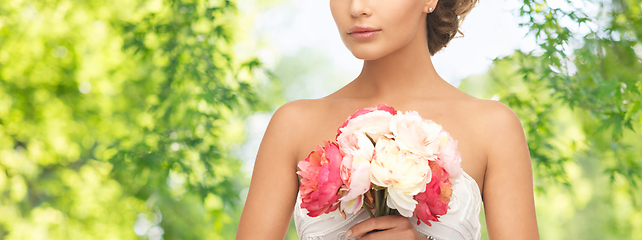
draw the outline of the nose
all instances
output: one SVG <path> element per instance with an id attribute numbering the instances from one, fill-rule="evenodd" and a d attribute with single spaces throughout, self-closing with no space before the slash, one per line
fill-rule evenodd
<path id="1" fill-rule="evenodd" d="M 369 4 L 369 0 L 352 0 L 350 6 L 350 13 L 353 18 L 368 16 L 372 15 L 372 11 L 370 8 Z"/>

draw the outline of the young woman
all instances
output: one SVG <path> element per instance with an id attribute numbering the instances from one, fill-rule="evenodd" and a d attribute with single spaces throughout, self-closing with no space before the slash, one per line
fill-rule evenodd
<path id="1" fill-rule="evenodd" d="M 279 108 L 271 119 L 258 152 L 249 192 L 237 234 L 237 239 L 283 239 L 293 213 L 300 239 L 307 239 L 480 239 L 479 214 L 483 198 L 487 228 L 490 239 L 539 239 L 535 214 L 530 157 L 520 121 L 510 108 L 496 101 L 477 99 L 460 91 L 441 78 L 433 67 L 431 56 L 444 47 L 458 32 L 460 23 L 478 0 L 330 0 L 331 11 L 345 46 L 358 58 L 365 61 L 359 76 L 343 88 L 321 99 L 292 101 Z M 346 219 L 327 217 L 310 218 L 299 209 L 297 163 L 306 158 L 316 145 L 335 138 L 337 128 L 356 110 L 379 105 L 386 104 L 400 111 L 417 111 L 424 119 L 430 119 L 439 124 L 457 140 L 464 176 L 455 186 L 449 212 L 430 226 L 402 216 L 388 216 L 373 218 L 362 212 Z M 462 69 L 467 66 L 451 66 Z"/>

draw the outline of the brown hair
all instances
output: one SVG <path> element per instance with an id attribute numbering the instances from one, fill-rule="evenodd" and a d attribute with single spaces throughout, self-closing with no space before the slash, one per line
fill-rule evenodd
<path id="1" fill-rule="evenodd" d="M 479 0 L 439 0 L 433 12 L 428 14 L 426 18 L 427 34 L 429 50 L 432 56 L 443 48 L 456 36 L 457 32 L 463 36 L 463 34 L 459 28 L 466 15 L 471 11 L 473 7 L 477 4 Z"/>

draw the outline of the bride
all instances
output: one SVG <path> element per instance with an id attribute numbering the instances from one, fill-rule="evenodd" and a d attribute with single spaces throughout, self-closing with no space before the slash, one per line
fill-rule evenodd
<path id="1" fill-rule="evenodd" d="M 265 133 L 257 155 L 250 187 L 237 232 L 237 239 L 284 239 L 292 215 L 295 220 L 300 239 L 481 239 L 479 215 L 483 199 L 488 234 L 490 239 L 539 239 L 535 213 L 530 156 L 520 121 L 510 108 L 497 101 L 477 99 L 455 88 L 439 76 L 433 67 L 431 56 L 447 45 L 459 30 L 459 25 L 478 0 L 330 0 L 330 8 L 343 42 L 356 58 L 365 60 L 359 76 L 341 89 L 323 98 L 289 102 L 278 109 L 273 116 Z M 297 163 L 306 158 L 316 145 L 335 138 L 337 129 L 356 110 L 379 105 L 386 104 L 400 111 L 416 111 L 424 118 L 440 124 L 458 141 L 464 175 L 453 187 L 453 196 L 448 213 L 430 226 L 402 216 L 389 216 L 370 218 L 362 211 L 346 217 L 329 215 L 312 218 L 306 215 L 304 209 L 299 209 Z M 451 66 L 462 69 L 467 66 Z"/>

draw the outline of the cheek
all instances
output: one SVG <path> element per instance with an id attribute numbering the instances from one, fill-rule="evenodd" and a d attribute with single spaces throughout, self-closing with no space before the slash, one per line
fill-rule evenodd
<path id="1" fill-rule="evenodd" d="M 386 39 L 393 42 L 390 44 L 399 44 L 406 45 L 415 35 L 419 29 L 418 29 L 422 15 L 422 5 L 417 3 L 417 1 L 399 1 L 404 4 L 390 5 L 386 6 L 388 10 L 380 13 L 380 19 L 386 24 L 387 32 L 385 35 Z"/>
<path id="2" fill-rule="evenodd" d="M 348 25 L 350 20 L 349 7 L 349 3 L 348 1 L 340 0 L 330 0 L 329 2 L 331 13 L 332 16 L 336 24 L 339 29 L 340 30 L 344 28 L 347 23 Z"/>
<path id="3" fill-rule="evenodd" d="M 340 36 L 345 45 L 349 48 L 345 32 L 348 28 L 353 27 L 349 24 L 351 24 L 351 17 L 349 13 L 349 1 L 341 0 L 330 0 L 329 2 L 331 13 L 337 27 Z"/>
<path id="4" fill-rule="evenodd" d="M 383 23 L 382 28 L 384 29 L 378 40 L 365 44 L 355 44 L 351 47 L 346 44 L 353 54 L 358 58 L 367 60 L 380 58 L 400 49 L 409 44 L 416 35 L 424 32 L 419 29 L 422 16 L 421 6 L 408 4 L 404 5 L 399 5 L 394 6 L 388 5 L 377 8 L 386 10 L 384 11 L 379 10 L 377 18 L 378 22 Z"/>

